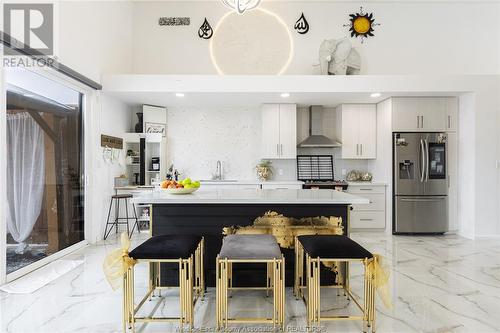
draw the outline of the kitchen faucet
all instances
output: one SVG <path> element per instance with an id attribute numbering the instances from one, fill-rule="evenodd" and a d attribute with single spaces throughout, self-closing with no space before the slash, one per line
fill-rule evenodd
<path id="1" fill-rule="evenodd" d="M 217 180 L 222 180 L 222 164 L 220 160 L 217 161 L 216 169 L 216 173 L 214 178 Z"/>

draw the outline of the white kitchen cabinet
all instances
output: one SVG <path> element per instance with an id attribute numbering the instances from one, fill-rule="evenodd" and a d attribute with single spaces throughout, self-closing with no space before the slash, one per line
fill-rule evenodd
<path id="1" fill-rule="evenodd" d="M 450 98 L 447 98 L 446 111 L 446 131 L 451 132 L 456 132 L 458 129 L 458 99 L 454 97 Z"/>
<path id="2" fill-rule="evenodd" d="M 352 205 L 352 210 L 350 213 L 350 229 L 384 229 L 386 222 L 386 184 L 377 184 L 349 183 L 347 192 L 370 200 L 369 204 Z"/>
<path id="3" fill-rule="evenodd" d="M 346 104 L 340 106 L 338 111 L 341 119 L 342 143 L 342 159 L 376 159 L 376 143 L 377 139 L 376 134 L 376 105 L 372 104 Z"/>
<path id="4" fill-rule="evenodd" d="M 295 104 L 265 104 L 262 108 L 262 159 L 295 159 L 297 154 L 296 145 L 297 128 L 296 123 L 297 109 Z"/>
<path id="5" fill-rule="evenodd" d="M 392 99 L 393 112 L 392 117 L 392 128 L 394 132 L 433 132 L 456 131 L 458 114 L 457 99 L 454 97 L 396 97 Z"/>

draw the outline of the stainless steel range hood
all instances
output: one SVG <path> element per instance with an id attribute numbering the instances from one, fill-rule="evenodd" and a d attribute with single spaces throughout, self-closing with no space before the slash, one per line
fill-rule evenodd
<path id="1" fill-rule="evenodd" d="M 309 109 L 309 136 L 305 140 L 298 144 L 297 148 L 334 148 L 341 147 L 340 143 L 333 140 L 324 135 L 323 134 L 322 126 L 323 118 L 322 116 L 323 112 L 323 106 L 311 106 Z"/>

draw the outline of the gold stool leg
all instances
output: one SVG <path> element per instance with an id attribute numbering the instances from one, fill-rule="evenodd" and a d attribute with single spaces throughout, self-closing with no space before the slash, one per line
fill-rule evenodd
<path id="1" fill-rule="evenodd" d="M 321 262 L 319 257 L 317 258 L 316 267 L 316 316 L 316 321 L 319 326 L 321 309 L 320 294 L 321 289 L 320 278 L 320 268 Z"/>
<path id="2" fill-rule="evenodd" d="M 217 331 L 220 330 L 220 294 L 221 290 L 220 271 L 220 265 L 219 258 L 217 255 L 216 262 L 216 327 Z"/>
<path id="3" fill-rule="evenodd" d="M 312 296 L 311 288 L 312 290 L 311 271 L 311 265 L 309 256 L 306 253 L 306 273 L 307 277 L 306 278 L 307 298 L 306 304 L 307 320 L 307 326 L 310 327 L 311 325 L 312 302 Z"/>
<path id="4" fill-rule="evenodd" d="M 281 323 L 282 331 L 285 331 L 285 301 L 286 303 L 285 296 L 285 290 L 286 292 L 285 285 L 285 260 L 284 256 L 282 256 L 281 273 L 281 287 L 280 285 L 281 291 Z"/>
<path id="5" fill-rule="evenodd" d="M 192 254 L 189 260 L 189 270 L 188 289 L 187 287 L 188 293 L 188 299 L 189 321 L 190 330 L 194 329 L 194 318 L 193 297 L 193 267 L 194 257 Z"/>
<path id="6" fill-rule="evenodd" d="M 372 292 L 371 305 L 372 314 L 371 321 L 371 325 L 372 333 L 375 333 L 376 328 L 375 327 L 376 308 L 375 303 L 375 278 L 376 278 L 374 273 L 373 272 L 371 282 L 372 280 L 371 287 L 371 294 Z M 375 257 L 374 256 L 373 260 L 377 261 L 377 258 Z"/>
<path id="7" fill-rule="evenodd" d="M 127 276 L 128 272 L 126 271 L 123 275 L 122 287 L 123 289 L 123 302 L 122 306 L 123 316 L 123 323 L 122 321 L 123 327 L 123 333 L 127 332 L 128 316 L 128 308 L 127 303 L 128 305 L 128 300 L 127 296 L 128 296 L 127 280 Z"/>
<path id="8" fill-rule="evenodd" d="M 226 331 L 228 328 L 228 276 L 228 271 L 229 267 L 228 264 L 228 260 L 227 257 L 224 261 L 224 266 L 223 264 L 224 269 L 223 282 L 223 307 L 224 323 L 224 327 Z"/>
<path id="9" fill-rule="evenodd" d="M 135 315 L 134 294 L 134 281 L 135 269 L 133 265 L 129 271 L 129 277 L 128 281 L 129 287 L 129 297 L 128 295 L 129 301 L 128 305 L 129 321 L 130 322 L 129 326 L 132 330 L 132 332 L 135 332 Z"/>
<path id="10" fill-rule="evenodd" d="M 185 318 L 185 305 L 184 301 L 185 299 L 184 295 L 185 291 L 184 284 L 184 264 L 182 259 L 179 259 L 179 290 L 180 306 L 179 327 L 182 331 Z"/>

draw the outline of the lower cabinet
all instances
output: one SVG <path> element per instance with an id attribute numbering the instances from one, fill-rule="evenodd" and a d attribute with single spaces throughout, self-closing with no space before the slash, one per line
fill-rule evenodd
<path id="1" fill-rule="evenodd" d="M 384 229 L 386 224 L 386 186 L 382 184 L 378 185 L 372 184 L 357 184 L 353 185 L 349 184 L 347 192 L 359 196 L 369 199 L 371 203 L 362 205 L 353 205 L 350 215 L 350 229 Z"/>

